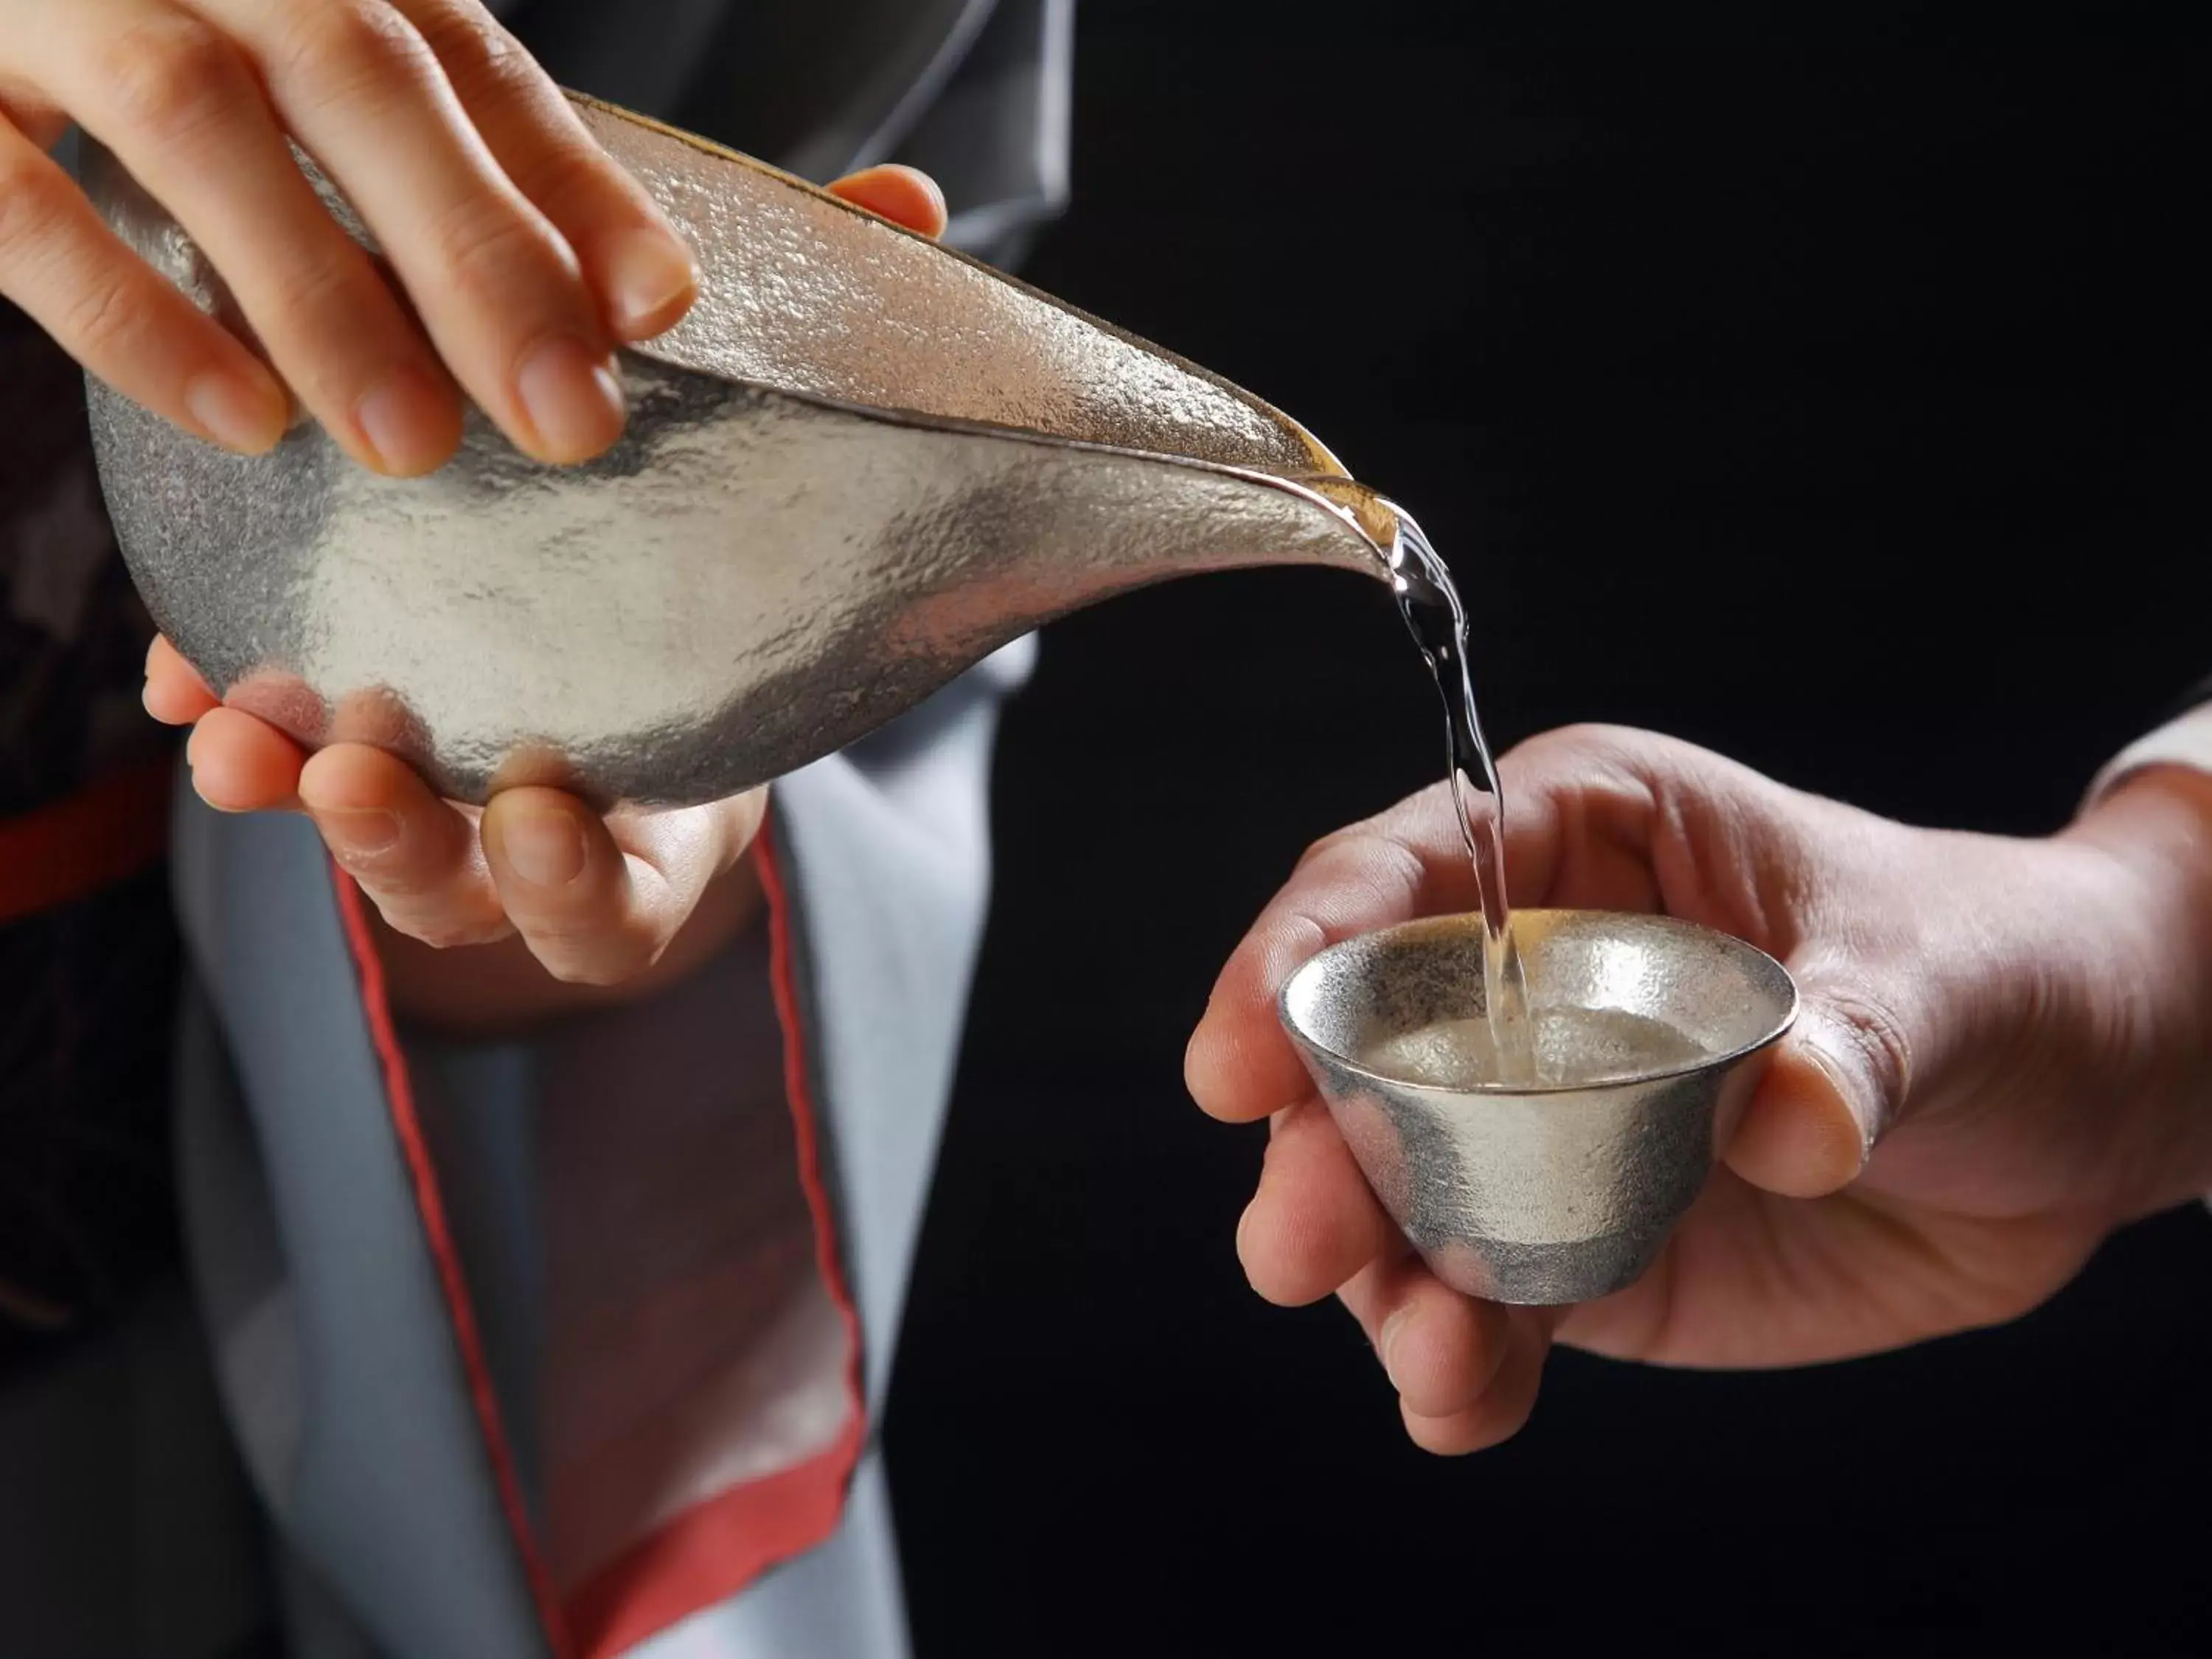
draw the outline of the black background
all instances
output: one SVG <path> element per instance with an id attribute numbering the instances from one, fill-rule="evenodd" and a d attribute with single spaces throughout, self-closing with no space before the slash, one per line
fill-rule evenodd
<path id="1" fill-rule="evenodd" d="M 1025 274 L 1269 397 L 1422 517 L 1470 594 L 1486 719 L 1501 744 L 1569 720 L 1626 720 L 1697 739 L 1805 787 L 1919 822 L 2034 834 L 2062 823 L 2097 763 L 2210 667 L 2211 264 L 2198 245 L 2212 166 L 2212 57 L 2172 19 L 2124 35 L 2109 9 L 2065 27 L 2021 10 L 1975 21 L 1863 6 L 1831 27 L 1792 7 L 1736 15 L 1446 4 L 1089 0 L 1079 9 L 1075 204 Z M 1403 1443 L 1391 1394 L 1348 1317 L 1266 1307 L 1244 1287 L 1231 1244 L 1263 1134 L 1203 1120 L 1181 1090 L 1181 1048 L 1220 961 L 1309 840 L 1429 782 L 1441 769 L 1431 694 L 1382 592 L 1331 573 L 1273 572 L 1182 583 L 1114 603 L 1050 629 L 1037 681 L 1007 717 L 998 776 L 998 896 L 887 1428 L 918 1641 L 924 1656 L 1482 1650 L 1500 1626 L 1660 1650 L 1816 1651 L 1863 1632 L 2076 1619 L 2099 1650 L 2158 1649 L 2154 1620 L 2178 1609 L 2206 1628 L 2212 1494 L 2212 1224 L 2190 1212 L 2133 1229 L 2054 1304 L 2015 1327 L 1856 1364 L 1772 1376 L 1667 1374 L 1556 1354 L 1533 1424 L 1505 1449 L 1446 1463 Z"/>

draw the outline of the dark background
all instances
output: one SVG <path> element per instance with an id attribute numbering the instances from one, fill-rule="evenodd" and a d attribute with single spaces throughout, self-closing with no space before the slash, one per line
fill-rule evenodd
<path id="1" fill-rule="evenodd" d="M 1423 519 L 1469 591 L 1485 715 L 1500 744 L 1573 720 L 1621 720 L 1685 735 L 1807 787 L 1917 822 L 2037 834 L 2063 823 L 2094 767 L 2212 664 L 2208 554 L 2212 269 L 2198 243 L 2212 168 L 2212 56 L 2172 21 L 2124 35 L 2109 8 L 2065 27 L 2018 12 L 1973 26 L 1865 6 L 1832 27 L 1786 7 L 1736 16 L 1378 1 L 1322 9 L 1248 0 L 1085 0 L 1080 9 L 1074 207 L 1025 274 L 1276 401 Z M 1310 839 L 1430 782 L 1441 770 L 1432 696 L 1382 592 L 1324 572 L 1210 577 L 1123 599 L 1050 629 L 1037 681 L 1007 718 L 998 777 L 999 896 L 887 1430 L 923 1655 L 1482 1650 L 1500 1626 L 1662 1650 L 1818 1651 L 1863 1632 L 2082 1619 L 2097 1650 L 2154 1650 L 2160 1614 L 2209 1620 L 2212 1222 L 2186 1212 L 2124 1234 L 2058 1302 L 2016 1327 L 1852 1365 L 1761 1376 L 1659 1373 L 1559 1353 L 1531 1426 L 1506 1449 L 1449 1463 L 1408 1448 L 1380 1370 L 1340 1310 L 1270 1309 L 1244 1287 L 1231 1243 L 1263 1136 L 1203 1120 L 1181 1090 L 1181 1048 L 1221 960 Z"/>

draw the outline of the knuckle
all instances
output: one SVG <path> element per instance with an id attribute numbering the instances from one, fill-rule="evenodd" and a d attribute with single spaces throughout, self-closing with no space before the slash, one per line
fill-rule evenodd
<path id="1" fill-rule="evenodd" d="M 339 240 L 323 246 L 298 246 L 273 276 L 272 288 L 283 295 L 283 305 L 263 334 L 280 371 L 311 406 L 326 410 L 347 408 L 378 373 L 393 362 L 419 360 L 421 349 L 368 259 L 351 243 Z"/>
<path id="2" fill-rule="evenodd" d="M 528 92 L 550 84 L 513 35 L 489 17 L 468 8 L 441 8 L 417 20 L 416 27 L 465 103 L 489 95 Z"/>
<path id="3" fill-rule="evenodd" d="M 312 89 L 310 95 L 327 104 L 374 99 L 418 83 L 428 47 L 404 15 L 379 0 L 333 0 L 298 9 L 274 52 L 272 68 L 279 80 Z"/>
<path id="4" fill-rule="evenodd" d="M 452 920 L 448 908 L 435 903 L 444 883 L 411 865 L 405 854 L 391 852 L 366 853 L 337 845 L 325 839 L 334 860 L 366 887 L 373 888 L 377 902 L 406 911 L 413 921 L 438 924 Z"/>
<path id="5" fill-rule="evenodd" d="M 92 362 L 107 362 L 125 355 L 129 342 L 144 328 L 149 315 L 128 283 L 105 276 L 72 300 L 60 319 L 57 335 L 69 343 L 73 353 Z"/>
<path id="6" fill-rule="evenodd" d="M 618 985 L 629 976 L 623 969 L 597 954 L 570 954 L 557 944 L 540 939 L 533 940 L 533 951 L 550 975 L 561 983 L 597 988 L 608 988 Z"/>
<path id="7" fill-rule="evenodd" d="M 1426 878 L 1427 866 L 1422 851 L 1394 829 L 1383 829 L 1374 835 L 1368 848 L 1364 873 L 1377 902 L 1410 908 L 1420 893 Z M 1455 805 L 1455 821 L 1451 827 L 1455 836 L 1460 833 Z M 1451 850 L 1455 855 L 1460 849 L 1455 843 Z"/>
<path id="8" fill-rule="evenodd" d="M 464 948 L 493 942 L 503 935 L 504 930 L 499 924 L 458 913 L 416 908 L 404 902 L 399 896 L 387 893 L 377 897 L 378 909 L 392 929 L 429 948 L 439 950 Z"/>
<path id="9" fill-rule="evenodd" d="M 1372 822 L 1363 821 L 1338 828 L 1310 842 L 1300 854 L 1294 866 L 1294 872 L 1302 872 L 1317 863 L 1359 847 L 1374 835 Z"/>
<path id="10" fill-rule="evenodd" d="M 287 310 L 297 325 L 304 322 L 318 338 L 351 340 L 361 338 L 390 301 L 365 255 L 350 242 L 334 239 L 322 247 L 301 247 L 281 277 Z"/>
<path id="11" fill-rule="evenodd" d="M 1309 842 L 1300 853 L 1293 866 L 1294 872 L 1303 871 L 1317 860 L 1325 856 L 1340 838 L 1347 832 L 1339 829 Z"/>
<path id="12" fill-rule="evenodd" d="M 546 134 L 508 169 L 516 187 L 533 203 L 562 204 L 588 204 L 604 199 L 615 179 L 614 164 L 588 140 L 572 141 L 564 134 Z"/>
<path id="13" fill-rule="evenodd" d="M 571 929 L 532 928 L 530 932 L 531 948 L 550 975 L 565 983 L 605 988 L 617 986 L 641 974 L 658 962 L 668 941 L 659 930 L 636 925 L 620 926 Z"/>
<path id="14" fill-rule="evenodd" d="M 380 905 L 404 911 L 412 922 L 439 925 L 476 924 L 491 907 L 482 902 L 452 857 L 427 846 L 418 828 L 414 835 L 400 832 L 385 844 L 355 842 L 319 819 L 317 824 L 332 859 L 364 886 Z"/>
<path id="15" fill-rule="evenodd" d="M 247 90 L 249 79 L 240 52 L 223 33 L 195 18 L 180 13 L 134 24 L 116 33 L 102 47 L 95 73 L 112 111 L 123 128 L 165 144 L 179 143 L 234 107 Z"/>
<path id="16" fill-rule="evenodd" d="M 1531 738 L 1529 745 L 1571 749 L 1605 747 L 1649 738 L 1649 734 L 1637 732 L 1632 729 L 1601 721 L 1572 722 Z"/>
<path id="17" fill-rule="evenodd" d="M 465 106 L 484 115 L 526 121 L 529 141 L 501 162 L 517 188 L 534 203 L 589 198 L 612 185 L 625 187 L 627 177 L 577 124 L 560 88 L 514 36 L 495 21 L 474 9 L 442 9 L 416 21 L 423 39 Z"/>
<path id="18" fill-rule="evenodd" d="M 553 260 L 552 251 L 537 223 L 517 205 L 485 193 L 474 193 L 449 209 L 433 227 L 429 244 L 453 288 L 483 303 L 496 305 L 503 313 L 511 308 L 518 290 L 526 293 Z"/>
<path id="19" fill-rule="evenodd" d="M 40 150 L 50 149 L 69 125 L 68 117 L 37 87 L 0 69 L 0 121 L 15 127 Z"/>
<path id="20" fill-rule="evenodd" d="M 621 983 L 625 975 L 596 962 L 586 959 L 572 959 L 554 955 L 539 957 L 550 976 L 561 983 L 592 988 L 611 988 Z"/>
<path id="21" fill-rule="evenodd" d="M 0 157 L 0 256 L 37 246 L 64 228 L 68 216 L 67 185 L 63 176 L 40 156 L 31 153 L 17 155 L 11 152 Z"/>
<path id="22" fill-rule="evenodd" d="M 1662 752 L 1669 740 L 1630 728 L 1599 722 L 1578 722 L 1538 733 L 1516 744 L 1506 756 L 1515 771 L 1528 774 L 1589 770 L 1597 768 L 1632 764 L 1636 757 Z"/>
<path id="23" fill-rule="evenodd" d="M 271 347 L 297 354 L 307 341 L 319 345 L 360 339 L 371 326 L 377 313 L 363 301 L 377 297 L 367 291 L 367 283 L 376 280 L 366 262 L 349 244 L 335 241 L 320 247 L 299 247 L 278 275 L 278 283 L 285 298 L 283 322 L 270 330 Z"/>
<path id="24" fill-rule="evenodd" d="M 1902 1112 L 1912 1082 L 1913 1060 L 1910 1041 L 1901 1022 L 1881 999 L 1849 985 L 1831 989 L 1827 996 L 1832 1028 L 1850 1051 L 1845 1058 L 1857 1068 L 1875 1097 L 1868 1103 L 1879 1115 L 1869 1127 L 1877 1133 Z"/>
<path id="25" fill-rule="evenodd" d="M 1407 905 L 1420 892 L 1427 869 L 1421 853 L 1394 823 L 1372 820 L 1340 829 L 1314 842 L 1299 859 L 1295 873 L 1312 880 L 1326 879 L 1340 888 L 1358 891 L 1379 906 Z"/>

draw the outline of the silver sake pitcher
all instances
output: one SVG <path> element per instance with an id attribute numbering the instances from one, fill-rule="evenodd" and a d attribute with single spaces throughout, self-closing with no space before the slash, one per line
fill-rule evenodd
<path id="1" fill-rule="evenodd" d="M 591 131 L 647 188 L 692 246 L 704 274 L 697 305 L 677 329 L 620 355 L 632 420 L 619 446 L 592 464 L 558 469 L 528 459 L 473 410 L 457 459 L 427 478 L 393 480 L 364 471 L 307 420 L 265 457 L 241 458 L 192 438 L 92 381 L 91 415 L 100 477 L 125 559 L 159 625 L 222 696 L 314 747 L 336 739 L 372 741 L 405 757 L 451 798 L 476 802 L 514 782 L 556 783 L 602 803 L 696 804 L 764 782 L 836 750 L 908 710 L 990 653 L 1056 616 L 1165 577 L 1272 563 L 1321 563 L 1388 579 L 1399 516 L 1291 419 L 1217 376 L 761 163 L 605 106 L 575 100 Z M 84 183 L 107 223 L 205 310 L 237 323 L 222 283 L 187 234 L 105 153 L 88 143 Z M 365 244 L 371 239 L 304 161 L 331 208 Z"/>

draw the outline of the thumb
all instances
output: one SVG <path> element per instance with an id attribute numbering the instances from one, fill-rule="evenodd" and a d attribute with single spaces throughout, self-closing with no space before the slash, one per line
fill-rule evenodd
<path id="1" fill-rule="evenodd" d="M 1724 1152 L 1729 1168 L 1752 1185 L 1782 1196 L 1811 1198 L 1835 1192 L 1858 1176 L 1880 1136 L 1905 1112 L 1913 1071 L 1911 1046 L 1901 1004 L 1911 993 L 1899 986 L 1872 986 L 1863 977 L 1808 972 L 1799 975 L 1801 1005 L 1798 1020 L 1770 1065 Z"/>

